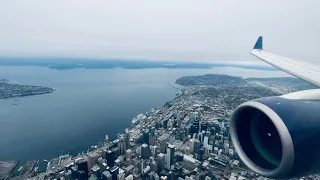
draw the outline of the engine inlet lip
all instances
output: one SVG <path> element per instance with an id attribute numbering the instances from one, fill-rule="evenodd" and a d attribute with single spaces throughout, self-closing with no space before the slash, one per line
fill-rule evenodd
<path id="1" fill-rule="evenodd" d="M 291 136 L 287 128 L 284 123 L 278 115 L 271 109 L 267 106 L 259 102 L 253 101 L 249 101 L 241 105 L 233 112 L 230 123 L 230 135 L 235 149 L 239 156 L 246 166 L 255 172 L 263 176 L 270 177 L 270 178 L 277 177 L 283 177 L 290 172 L 293 166 L 294 162 L 294 148 Z M 280 164 L 277 168 L 271 170 L 269 169 L 262 168 L 257 165 L 248 158 L 241 146 L 238 138 L 237 131 L 237 116 L 245 107 L 249 107 L 257 109 L 264 113 L 272 122 L 275 126 L 279 134 L 282 147 L 282 156 Z"/>

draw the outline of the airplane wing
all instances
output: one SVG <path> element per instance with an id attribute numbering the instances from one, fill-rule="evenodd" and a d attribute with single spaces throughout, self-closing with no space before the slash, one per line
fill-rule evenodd
<path id="1" fill-rule="evenodd" d="M 256 57 L 269 64 L 275 67 L 296 77 L 306 81 L 310 83 L 319 87 L 320 87 L 320 68 L 315 68 L 314 65 L 313 65 L 296 60 L 291 59 L 274 54 L 263 50 L 263 42 L 262 44 L 263 39 L 261 35 L 257 41 L 253 49 L 250 53 Z"/>

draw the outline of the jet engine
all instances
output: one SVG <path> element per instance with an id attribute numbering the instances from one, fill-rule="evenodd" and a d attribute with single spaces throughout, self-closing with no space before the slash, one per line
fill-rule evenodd
<path id="1" fill-rule="evenodd" d="M 244 103 L 235 110 L 231 118 L 230 125 L 230 133 L 234 147 L 243 163 L 249 168 L 260 175 L 272 178 L 286 178 L 299 177 L 315 173 L 320 172 L 320 90 L 316 89 L 314 90 L 309 90 L 292 93 L 277 97 L 269 97 L 257 99 Z"/>

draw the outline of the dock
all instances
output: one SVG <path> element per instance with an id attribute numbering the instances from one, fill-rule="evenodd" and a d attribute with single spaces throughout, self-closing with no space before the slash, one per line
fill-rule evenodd
<path id="1" fill-rule="evenodd" d="M 19 176 L 28 175 L 31 173 L 35 166 L 38 162 L 38 160 L 31 160 L 33 161 L 29 161 L 25 164 L 20 172 Z"/>
<path id="2" fill-rule="evenodd" d="M 3 180 L 10 176 L 12 172 L 15 168 L 18 165 L 19 161 L 0 161 L 0 180 Z"/>

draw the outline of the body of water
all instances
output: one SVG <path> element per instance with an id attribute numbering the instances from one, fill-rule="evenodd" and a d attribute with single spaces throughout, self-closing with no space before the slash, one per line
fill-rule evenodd
<path id="1" fill-rule="evenodd" d="M 210 73 L 225 74 L 246 77 L 280 77 L 288 75 L 278 71 L 267 71 L 232 68 L 194 69 L 139 69 L 135 70 L 113 69 L 77 69 L 61 71 L 42 67 L 0 67 L 0 78 L 8 79 L 12 83 L 47 86 L 56 89 L 53 93 L 42 95 L 0 100 L 0 160 L 19 160 L 23 163 L 29 160 L 37 159 L 41 161 L 55 157 L 62 153 L 70 152 L 74 154 L 84 151 L 92 145 L 104 140 L 106 133 L 111 140 L 116 139 L 116 134 L 124 132 L 124 128 L 130 127 L 132 118 L 138 114 L 148 112 L 152 107 L 159 108 L 166 102 L 174 98 L 177 91 L 167 83 L 174 83 L 177 78 L 188 75 L 201 75 Z M 12 105 L 18 103 L 20 105 Z"/>

